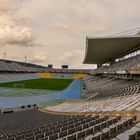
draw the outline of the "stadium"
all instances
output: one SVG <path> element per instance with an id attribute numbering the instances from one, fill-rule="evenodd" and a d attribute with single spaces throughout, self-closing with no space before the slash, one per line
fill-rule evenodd
<path id="1" fill-rule="evenodd" d="M 125 36 L 93 38 L 89 37 L 86 38 L 86 44 L 85 57 L 83 63 L 90 64 L 99 64 L 96 70 L 87 69 L 68 69 L 68 66 L 64 66 L 65 68 L 58 69 L 22 62 L 13 61 L 1 59 L 0 62 L 0 106 L 1 110 L 0 119 L 0 139 L 5 140 L 18 140 L 22 139 L 29 140 L 53 140 L 57 139 L 70 140 L 78 140 L 82 139 L 87 140 L 102 140 L 106 139 L 119 140 L 134 140 L 140 138 L 140 122 L 139 124 L 140 116 L 140 37 L 136 35 L 134 36 Z M 101 51 L 103 55 L 99 55 Z"/>
<path id="2" fill-rule="evenodd" d="M 0 0 L 0 140 L 140 140 L 140 28 L 133 28 L 139 26 L 140 22 L 139 14 L 140 10 L 139 6 L 140 2 L 137 0 L 112 1 L 84 0 L 75 1 L 69 0 L 54 0 Z M 123 32 L 117 33 L 119 31 Z"/>

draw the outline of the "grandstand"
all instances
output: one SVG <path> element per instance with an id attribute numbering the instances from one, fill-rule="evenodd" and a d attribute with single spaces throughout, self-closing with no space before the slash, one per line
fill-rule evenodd
<path id="1" fill-rule="evenodd" d="M 138 94 L 140 91 L 140 82 L 138 81 L 136 81 L 124 79 L 109 78 L 104 78 L 98 77 L 98 80 L 97 77 L 94 78 L 89 80 L 84 80 L 86 91 L 87 96 L 89 96 L 95 94 L 96 94 L 96 96 L 92 98 L 100 98 L 115 97 L 129 95 L 134 94 Z"/>
<path id="2" fill-rule="evenodd" d="M 67 101 L 56 106 L 48 107 L 47 110 L 52 111 L 59 113 L 67 113 L 71 112 L 72 113 L 92 114 L 104 115 L 108 114 L 110 116 L 116 116 L 120 115 L 122 118 L 131 117 L 137 115 L 137 123 L 140 118 L 139 110 L 140 110 L 139 92 L 140 94 L 140 47 L 139 45 L 140 41 L 140 37 L 136 36 L 128 37 L 117 37 L 111 38 L 113 37 L 101 38 L 87 38 L 86 43 L 86 53 L 84 63 L 93 64 L 98 64 L 98 68 L 91 71 L 90 75 L 83 78 L 83 82 L 84 96 L 86 96 L 86 100 Z M 134 123 L 134 125 L 129 127 L 123 131 L 118 131 L 113 137 L 111 134 L 111 130 L 109 126 L 106 126 L 106 131 L 109 135 L 104 134 L 104 130 L 100 129 L 98 133 L 94 132 L 87 136 L 85 134 L 84 139 L 87 140 L 101 140 L 105 139 L 110 140 L 108 139 L 117 140 L 136 140 L 140 139 L 139 134 L 140 129 L 137 126 L 139 125 Z M 116 123 L 112 125 L 115 127 L 118 125 Z M 102 55 L 99 54 L 102 52 Z"/>
<path id="3" fill-rule="evenodd" d="M 12 81 L 26 80 L 29 79 L 37 79 L 41 77 L 37 74 L 35 73 L 0 73 L 0 83 Z"/>
<path id="4" fill-rule="evenodd" d="M 87 76 L 86 74 L 75 74 L 71 77 L 76 78 L 83 78 Z"/>
<path id="5" fill-rule="evenodd" d="M 52 77 L 51 73 L 47 72 L 42 73 L 44 72 L 40 73 L 38 73 L 40 77 L 45 78 L 51 78 Z"/>
<path id="6" fill-rule="evenodd" d="M 47 67 L 34 64 L 22 62 L 13 61 L 9 60 L 0 59 L 0 72 L 34 72 L 43 71 L 47 69 Z"/>
<path id="7" fill-rule="evenodd" d="M 8 101 L 2 109 L 1 107 L 0 122 L 0 139 L 3 140 L 75 140 L 140 140 L 140 36 L 128 36 L 124 37 L 91 38 L 86 38 L 86 53 L 84 63 L 89 64 L 97 64 L 97 69 L 93 70 L 85 69 L 87 70 L 59 69 L 50 69 L 46 67 L 33 65 L 26 65 L 18 62 L 0 61 L 0 83 L 25 80 L 31 80 L 43 78 L 61 79 L 65 80 L 70 79 L 74 79 L 72 83 L 65 89 L 56 93 L 52 93 L 48 95 L 44 95 L 22 98 L 16 97 L 0 98 L 0 104 L 2 101 Z M 47 101 L 57 100 L 58 99 L 64 99 L 64 101 L 52 106 L 41 104 Z"/>

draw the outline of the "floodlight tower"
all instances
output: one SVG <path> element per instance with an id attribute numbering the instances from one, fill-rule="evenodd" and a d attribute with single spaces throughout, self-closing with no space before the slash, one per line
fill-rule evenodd
<path id="1" fill-rule="evenodd" d="M 25 68 L 26 66 L 27 60 L 27 56 L 24 57 L 25 61 Z"/>
<path id="2" fill-rule="evenodd" d="M 3 54 L 3 58 L 5 61 L 6 57 L 6 52 L 4 52 Z"/>

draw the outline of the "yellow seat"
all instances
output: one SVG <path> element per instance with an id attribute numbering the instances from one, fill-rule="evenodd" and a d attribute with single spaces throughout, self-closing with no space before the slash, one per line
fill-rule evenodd
<path id="1" fill-rule="evenodd" d="M 88 75 L 86 74 L 74 74 L 73 73 L 72 78 L 77 78 L 77 79 L 86 77 Z"/>
<path id="2" fill-rule="evenodd" d="M 38 73 L 41 78 L 51 78 L 52 77 L 51 73 L 45 72 L 41 72 L 43 73 Z"/>

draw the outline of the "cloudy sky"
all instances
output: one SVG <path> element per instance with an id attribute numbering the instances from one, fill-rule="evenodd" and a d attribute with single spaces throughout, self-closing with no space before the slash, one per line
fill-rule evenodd
<path id="1" fill-rule="evenodd" d="M 28 62 L 39 64 L 47 65 L 48 63 L 52 64 L 56 67 L 60 67 L 61 64 L 68 64 L 72 68 L 94 68 L 94 65 L 83 65 L 82 62 L 84 58 L 86 36 L 98 36 L 111 35 L 123 31 L 140 27 L 140 10 L 139 6 L 140 4 L 140 0 L 0 0 L 0 58 L 3 58 L 3 53 L 6 52 L 6 58 L 13 60 L 24 61 L 24 56 L 28 56 L 27 57 Z"/>

